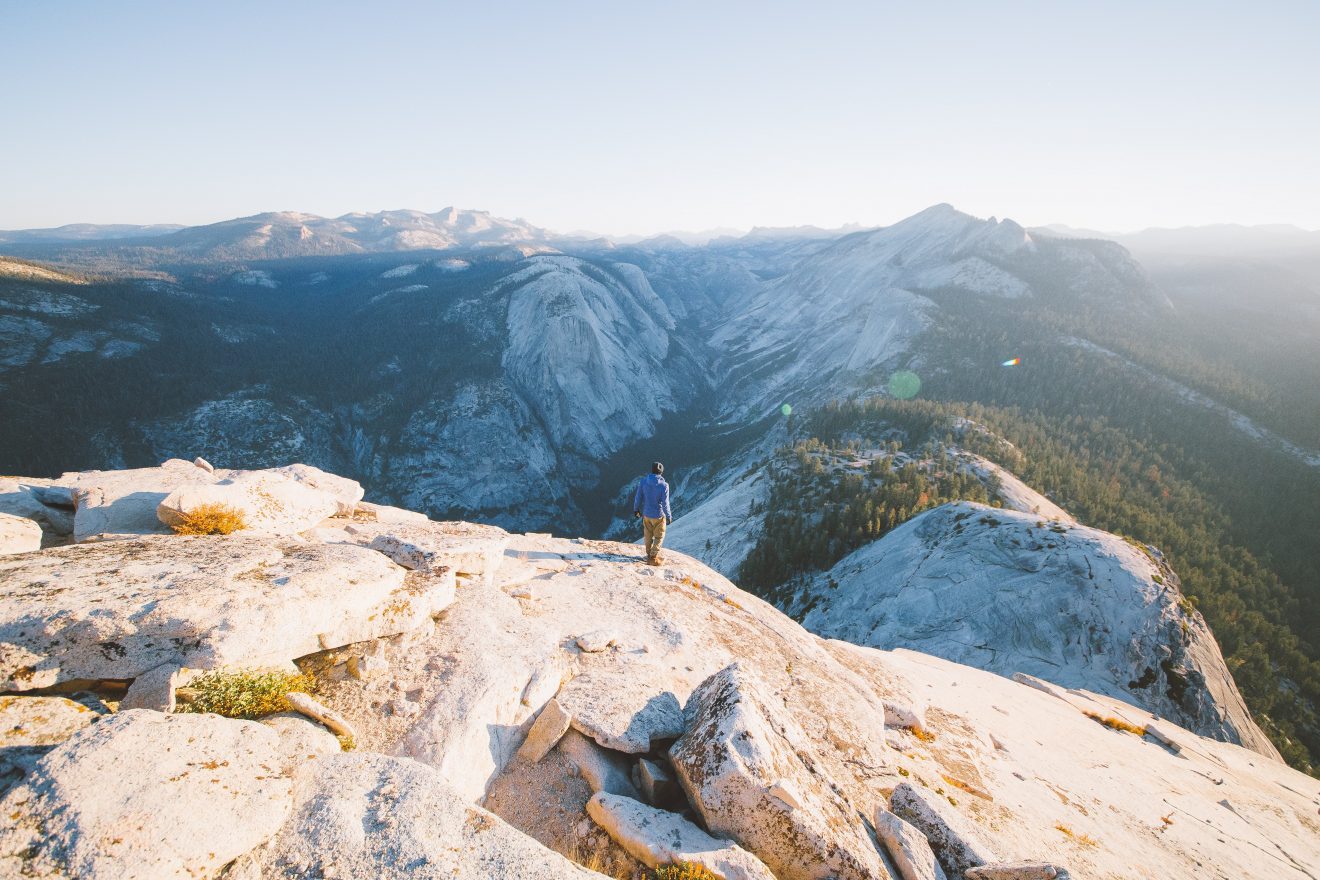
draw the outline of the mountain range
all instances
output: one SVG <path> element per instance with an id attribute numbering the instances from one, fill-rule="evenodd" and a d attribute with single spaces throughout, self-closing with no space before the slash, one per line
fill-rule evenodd
<path id="1" fill-rule="evenodd" d="M 799 615 L 849 554 L 898 540 L 901 526 L 939 499 L 948 457 L 976 453 L 1005 474 L 983 482 L 997 491 L 1015 474 L 1080 521 L 1159 545 L 1205 612 L 1267 735 L 1299 767 L 1320 751 L 1314 633 L 1320 573 L 1306 543 L 1320 519 L 1320 408 L 1315 406 L 1320 297 L 1295 260 L 1240 264 L 1230 280 L 1176 254 L 1137 257 L 1123 243 L 977 218 L 940 204 L 884 229 L 793 229 L 629 242 L 554 233 L 477 211 L 393 211 L 328 219 L 300 213 L 266 214 L 198 227 L 4 233 L 0 248 L 0 471 L 52 478 L 64 470 L 136 467 L 203 454 L 221 467 L 256 468 L 302 461 L 360 480 L 373 498 L 430 515 L 561 534 L 630 535 L 627 486 L 654 458 L 665 460 L 675 494 L 674 544 L 733 577 L 757 567 L 756 587 Z M 895 504 L 892 524 L 862 510 L 891 472 L 853 486 L 843 470 L 816 477 L 784 450 L 822 438 L 835 456 L 889 447 L 895 474 L 910 460 L 930 489 Z M 826 480 L 810 510 L 781 495 L 787 480 Z M 778 545 L 772 535 L 820 533 L 823 546 Z"/>

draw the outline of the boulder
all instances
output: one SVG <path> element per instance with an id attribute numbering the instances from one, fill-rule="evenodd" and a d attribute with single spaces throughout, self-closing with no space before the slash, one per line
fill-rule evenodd
<path id="1" fill-rule="evenodd" d="M 541 711 L 529 730 L 527 737 L 517 754 L 519 758 L 532 763 L 538 762 L 552 749 L 556 746 L 571 724 L 571 717 L 555 699 L 551 699 Z"/>
<path id="2" fill-rule="evenodd" d="M 459 575 L 480 578 L 489 583 L 500 564 L 510 536 L 505 531 L 494 526 L 456 522 L 428 522 L 416 525 L 379 523 L 353 523 L 344 529 L 350 540 L 382 553 L 406 568 L 425 573 L 447 569 Z"/>
<path id="3" fill-rule="evenodd" d="M 85 728 L 41 758 L 31 775 L 0 800 L 6 823 L 0 830 L 0 874 L 89 878 L 188 877 L 213 876 L 228 863 L 266 841 L 283 823 L 291 810 L 290 781 L 279 774 L 278 738 L 274 731 L 255 722 L 237 721 L 213 715 L 169 715 L 143 710 L 127 710 Z"/>
<path id="4" fill-rule="evenodd" d="M 148 709 L 168 713 L 174 711 L 176 703 L 176 689 L 179 683 L 180 668 L 172 663 L 167 663 L 146 672 L 134 679 L 120 704 L 120 710 L 137 708 Z"/>
<path id="5" fill-rule="evenodd" d="M 354 519 L 386 524 L 402 524 L 415 525 L 424 524 L 430 521 L 425 514 L 405 509 L 372 503 L 363 501 L 359 501 L 355 506 L 353 513 Z"/>
<path id="6" fill-rule="evenodd" d="M 753 855 L 730 841 L 713 837 L 679 815 L 648 806 L 630 798 L 599 792 L 587 803 L 587 811 L 593 820 L 632 856 L 652 868 L 676 862 L 687 862 L 700 864 L 721 880 L 776 880 L 768 868 Z"/>
<path id="7" fill-rule="evenodd" d="M 903 880 L 946 880 L 946 876 L 935 856 L 925 836 L 913 826 L 894 814 L 882 808 L 876 811 L 875 830 Z"/>
<path id="8" fill-rule="evenodd" d="M 236 870 L 252 869 L 252 876 L 370 878 L 377 880 L 503 880 L 516 877 L 522 880 L 589 880 L 601 876 L 576 865 L 461 797 L 438 771 L 412 760 L 369 753 L 345 753 L 302 764 L 294 773 L 294 811 L 271 843 L 235 865 Z"/>
<path id="9" fill-rule="evenodd" d="M 198 457 L 193 460 L 193 464 L 197 467 L 208 472 L 214 472 L 215 468 L 209 461 L 201 457 Z"/>
<path id="10" fill-rule="evenodd" d="M 575 641 L 578 647 L 586 653 L 601 653 L 617 643 L 615 636 L 612 632 L 606 630 L 593 630 L 577 637 Z"/>
<path id="11" fill-rule="evenodd" d="M 890 876 L 866 828 L 854 810 L 838 795 L 842 788 L 825 774 L 804 733 L 787 713 L 761 696 L 758 685 L 736 662 L 705 680 L 692 694 L 685 709 L 689 730 L 670 748 L 670 758 L 682 786 L 711 833 L 730 837 L 765 863 L 779 880 L 821 880 L 828 877 L 862 880 Z M 769 791 L 775 785 L 785 785 L 793 791 L 797 807 Z"/>
<path id="12" fill-rule="evenodd" d="M 925 714 L 925 707 L 911 703 L 901 702 L 887 699 L 883 701 L 886 727 L 891 727 L 921 731 L 925 731 L 926 727 Z"/>
<path id="13" fill-rule="evenodd" d="M 0 796 L 31 771 L 42 756 L 83 728 L 96 721 L 99 716 L 85 705 L 63 697 L 49 696 L 0 696 Z"/>
<path id="14" fill-rule="evenodd" d="M 282 759 L 281 766 L 287 770 L 291 769 L 306 761 L 322 756 L 341 753 L 342 749 L 339 739 L 327 727 L 297 712 L 284 712 L 260 718 L 261 723 L 275 730 L 279 737 L 279 749 Z"/>
<path id="15" fill-rule="evenodd" d="M 640 794 L 632 782 L 628 765 L 622 756 L 604 749 L 593 740 L 572 729 L 563 735 L 558 744 L 558 748 L 579 771 L 593 792 L 605 792 L 639 800 Z"/>
<path id="16" fill-rule="evenodd" d="M 199 468 L 187 461 L 170 458 L 157 467 L 112 471 L 93 471 L 66 473 L 57 482 L 74 490 L 76 505 L 73 533 L 75 541 L 80 542 L 166 533 L 170 530 L 157 516 L 157 508 L 170 494 L 185 487 L 209 485 L 217 481 L 217 475 Z"/>
<path id="17" fill-rule="evenodd" d="M 61 506 L 52 506 L 55 499 L 61 496 L 57 493 L 48 493 L 48 487 L 9 478 L 0 478 L 0 513 L 35 521 L 41 529 L 56 537 L 69 536 L 73 530 L 72 493 L 67 491 L 67 509 Z"/>
<path id="18" fill-rule="evenodd" d="M 1069 701 L 1063 690 L 1043 680 L 1021 672 L 1013 672 L 1011 679 L 1016 682 L 1040 691 L 1068 703 Z"/>
<path id="19" fill-rule="evenodd" d="M 48 485 L 33 482 L 25 486 L 28 490 L 40 503 L 49 507 L 66 509 L 71 512 L 76 506 L 76 494 L 74 490 L 66 486 Z"/>
<path id="20" fill-rule="evenodd" d="M 33 520 L 0 512 L 0 555 L 8 555 L 34 552 L 40 549 L 43 533 L 39 524 Z"/>
<path id="21" fill-rule="evenodd" d="M 992 864 L 970 869 L 965 874 L 966 880 L 1065 880 L 1070 876 L 1066 870 L 1057 866 L 1041 862 L 993 863 Z"/>
<path id="22" fill-rule="evenodd" d="M 285 699 L 293 710 L 324 725 L 335 735 L 356 739 L 357 734 L 351 723 L 341 714 L 325 706 L 306 693 L 293 692 L 286 695 Z"/>
<path id="23" fill-rule="evenodd" d="M 334 495 L 278 473 L 267 471 L 241 471 L 217 482 L 188 485 L 176 489 L 158 503 L 156 512 L 160 522 L 171 527 L 183 523 L 188 515 L 202 506 L 221 505 L 241 511 L 244 519 L 244 531 L 251 534 L 290 535 L 310 529 L 338 511 L 338 502 Z M 208 473 L 190 465 L 195 473 Z"/>
<path id="24" fill-rule="evenodd" d="M 951 877 L 963 877 L 968 869 L 999 861 L 989 843 L 985 841 L 974 823 L 965 817 L 943 799 L 905 782 L 896 787 L 890 799 L 890 810 L 898 817 L 913 826 L 924 836 L 946 874 Z"/>
<path id="25" fill-rule="evenodd" d="M 444 608 L 453 597 L 453 584 L 430 578 L 406 582 L 404 571 L 379 554 L 353 545 L 327 545 L 235 535 L 223 537 L 158 536 L 55 548 L 34 554 L 0 557 L 0 578 L 7 586 L 6 601 L 0 605 L 0 689 L 29 690 L 75 679 L 134 679 L 164 664 L 194 668 L 281 666 L 298 657 L 334 647 L 407 631 Z"/>
<path id="26" fill-rule="evenodd" d="M 313 489 L 326 493 L 336 500 L 338 515 L 352 516 L 358 503 L 362 500 L 364 493 L 363 487 L 357 481 L 330 473 L 306 464 L 296 463 L 290 465 L 267 469 L 263 472 L 277 474 Z"/>
<path id="27" fill-rule="evenodd" d="M 675 694 L 664 686 L 673 684 L 656 678 L 655 667 L 621 663 L 590 667 L 561 688 L 557 698 L 572 718 L 574 727 L 607 748 L 631 754 L 646 754 L 652 750 L 653 741 L 678 738 L 685 728 L 683 711 Z"/>

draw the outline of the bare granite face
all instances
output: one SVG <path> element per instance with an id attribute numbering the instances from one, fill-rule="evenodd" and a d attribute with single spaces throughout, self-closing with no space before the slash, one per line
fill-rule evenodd
<path id="1" fill-rule="evenodd" d="M 1204 735 L 1244 745 L 1278 761 L 1277 751 L 1252 719 L 1203 617 L 1183 598 L 1175 572 L 1154 552 L 1106 532 L 1034 513 L 993 508 L 970 502 L 955 502 L 928 511 L 839 561 L 831 570 L 812 579 L 798 600 L 804 626 L 822 636 L 880 648 L 907 647 L 1008 676 L 1021 672 L 1067 687 L 1079 687 L 1124 699 Z"/>
<path id="2" fill-rule="evenodd" d="M 169 715 L 148 710 L 128 710 L 83 729 L 42 758 L 30 776 L 0 801 L 7 820 L 0 832 L 0 876 L 35 876 L 86 878 L 184 877 L 213 876 L 225 865 L 271 837 L 292 809 L 290 780 L 279 773 L 278 734 L 257 722 L 231 720 L 212 715 Z"/>
<path id="3" fill-rule="evenodd" d="M 0 758 L 23 757 L 5 765 L 0 876 L 277 878 L 314 876 L 587 878 L 586 862 L 623 875 L 674 857 L 700 861 L 724 879 L 836 877 L 954 877 L 971 865 L 987 877 L 1197 876 L 1210 863 L 1226 876 L 1310 880 L 1309 866 L 1320 862 L 1320 783 L 1252 750 L 1203 736 L 1105 691 L 1114 672 L 1097 653 L 1065 680 L 1046 671 L 1012 678 L 911 650 L 888 651 L 821 638 L 679 551 L 652 568 L 637 546 L 434 522 L 355 504 L 353 513 L 296 536 L 240 533 L 226 537 L 139 536 L 0 557 L 0 672 L 10 693 L 0 700 Z M 1164 567 L 1119 539 L 1059 522 L 1031 548 L 1007 511 L 985 536 L 953 533 L 927 547 L 931 569 L 957 574 L 955 547 L 1017 588 L 1051 572 L 1107 615 L 1163 638 L 1176 625 L 1186 668 L 1208 669 L 1198 618 L 1165 615 L 1178 596 Z M 164 712 L 193 667 L 286 665 L 295 658 L 318 678 L 316 696 L 293 701 L 302 716 L 269 716 L 260 723 Z M 66 502 L 61 486 L 41 484 L 45 504 Z M 29 693 L 49 685 L 73 692 L 67 698 Z M 1196 697 L 1219 705 L 1210 687 Z"/>
<path id="4" fill-rule="evenodd" d="M 285 665 L 297 657 L 369 637 L 397 633 L 438 612 L 453 598 L 452 577 L 406 582 L 404 570 L 379 553 L 358 547 L 231 535 L 201 537 L 159 536 L 56 548 L 37 554 L 0 557 L 0 579 L 9 589 L 0 610 L 0 688 L 23 691 L 78 679 L 131 679 L 167 663 L 193 667 Z"/>

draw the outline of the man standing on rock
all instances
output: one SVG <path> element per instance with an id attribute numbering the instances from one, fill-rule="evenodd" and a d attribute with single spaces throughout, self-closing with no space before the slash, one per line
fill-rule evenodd
<path id="1" fill-rule="evenodd" d="M 664 466 L 659 461 L 652 464 L 652 472 L 641 480 L 635 493 L 633 505 L 635 518 L 642 518 L 643 522 L 645 547 L 647 556 L 647 563 L 654 566 L 660 565 L 660 550 L 665 535 L 667 523 L 672 523 L 669 495 L 669 487 L 663 476 Z"/>

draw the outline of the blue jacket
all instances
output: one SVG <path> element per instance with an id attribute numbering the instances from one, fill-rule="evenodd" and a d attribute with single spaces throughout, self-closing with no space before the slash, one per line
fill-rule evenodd
<path id="1" fill-rule="evenodd" d="M 669 500 L 669 487 L 662 476 L 653 473 L 644 477 L 640 482 L 634 496 L 633 505 L 634 512 L 640 511 L 643 516 L 653 519 L 663 517 L 667 519 L 672 519 Z"/>

